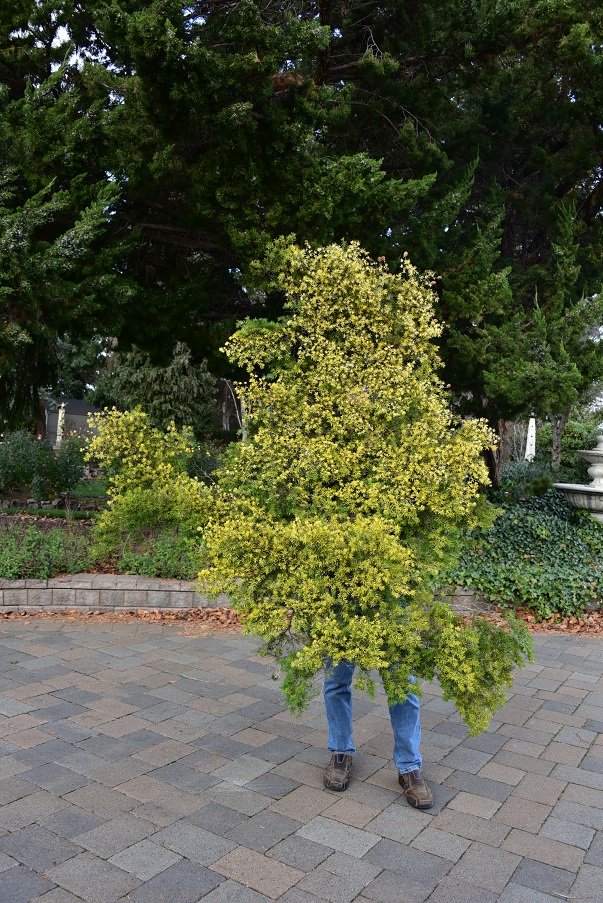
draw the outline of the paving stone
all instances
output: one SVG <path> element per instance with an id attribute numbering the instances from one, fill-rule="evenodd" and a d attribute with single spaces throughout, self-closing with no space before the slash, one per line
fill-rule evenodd
<path id="1" fill-rule="evenodd" d="M 365 826 L 372 833 L 400 843 L 408 844 L 428 826 L 432 823 L 432 817 L 426 813 L 407 807 L 401 807 L 397 805 L 391 805 Z"/>
<path id="2" fill-rule="evenodd" d="M 563 799 L 552 810 L 553 815 L 560 818 L 593 828 L 598 831 L 603 831 L 603 810 L 567 800 Z"/>
<path id="3" fill-rule="evenodd" d="M 380 867 L 363 860 L 359 860 L 341 853 L 336 852 L 318 867 L 304 878 L 297 886 L 299 890 L 309 892 L 330 903 L 350 903 L 380 871 Z"/>
<path id="4" fill-rule="evenodd" d="M 501 803 L 505 801 L 510 795 L 513 790 L 508 784 L 460 771 L 455 771 L 446 781 L 447 786 Z"/>
<path id="5" fill-rule="evenodd" d="M 35 897 L 30 903 L 81 903 L 81 898 L 75 896 L 68 891 L 58 887 L 45 893 L 41 896 Z"/>
<path id="6" fill-rule="evenodd" d="M 495 820 L 512 828 L 518 828 L 533 833 L 537 833 L 551 813 L 552 807 L 543 803 L 529 802 L 519 796 L 511 796 L 499 809 L 494 816 Z"/>
<path id="7" fill-rule="evenodd" d="M 522 857 L 498 848 L 494 848 L 482 843 L 474 843 L 464 854 L 450 872 L 450 877 L 467 882 L 497 893 L 501 893 L 520 862 Z"/>
<path id="8" fill-rule="evenodd" d="M 140 884 L 139 880 L 101 859 L 89 853 L 83 853 L 59 865 L 46 870 L 46 874 L 48 878 L 90 903 L 111 903 L 121 896 L 128 893 Z"/>
<path id="9" fill-rule="evenodd" d="M 507 826 L 493 821 L 489 821 L 484 818 L 448 808 L 431 821 L 431 826 L 468 839 L 481 841 L 491 846 L 499 846 L 511 829 Z"/>
<path id="10" fill-rule="evenodd" d="M 280 799 L 299 787 L 299 783 L 270 771 L 248 782 L 246 786 L 276 800 Z"/>
<path id="11" fill-rule="evenodd" d="M 22 865 L 18 865 L 1 873 L 0 885 L 0 903 L 29 903 L 33 898 L 38 897 L 53 889 L 54 885 L 51 881 Z"/>
<path id="12" fill-rule="evenodd" d="M 514 795 L 530 801 L 551 805 L 555 805 L 566 785 L 566 781 L 558 780 L 553 777 L 538 776 L 531 774 L 527 774 L 520 782 L 513 792 Z"/>
<path id="13" fill-rule="evenodd" d="M 513 882 L 543 893 L 567 896 L 576 876 L 574 872 L 569 871 L 529 859 L 523 859 L 513 875 Z"/>
<path id="14" fill-rule="evenodd" d="M 247 816 L 240 812 L 213 802 L 210 802 L 195 812 L 187 816 L 187 821 L 212 833 L 218 835 L 224 835 L 234 827 L 246 820 Z"/>
<path id="15" fill-rule="evenodd" d="M 92 829 L 75 836 L 74 840 L 89 851 L 103 858 L 108 858 L 133 844 L 146 838 L 157 831 L 155 825 L 149 822 L 130 814 L 125 814 L 107 821 Z"/>
<path id="16" fill-rule="evenodd" d="M 271 811 L 265 810 L 248 819 L 243 823 L 231 829 L 226 836 L 230 840 L 261 852 L 265 852 L 286 837 L 292 834 L 302 826 L 300 822 Z"/>
<path id="17" fill-rule="evenodd" d="M 593 838 L 595 833 L 594 829 L 588 828 L 570 821 L 564 820 L 554 817 L 550 817 L 545 823 L 539 832 L 540 836 L 547 837 L 586 850 L 590 847 Z"/>
<path id="18" fill-rule="evenodd" d="M 429 897 L 436 885 L 436 881 L 415 881 L 405 876 L 402 885 L 399 873 L 387 870 L 383 870 L 364 890 L 361 896 L 357 898 L 357 903 L 363 903 L 368 900 L 372 903 L 401 903 L 401 899 L 406 903 L 424 903 Z M 403 886 L 403 898 L 400 896 Z"/>
<path id="19" fill-rule="evenodd" d="M 65 801 L 52 795 L 48 792 L 41 790 L 0 808 L 0 826 L 10 830 L 15 830 L 43 819 L 68 805 Z"/>
<path id="20" fill-rule="evenodd" d="M 503 803 L 471 793 L 465 792 L 459 792 L 448 804 L 450 808 L 463 812 L 470 815 L 477 815 L 483 818 L 491 818 L 500 808 Z"/>
<path id="21" fill-rule="evenodd" d="M 151 839 L 154 843 L 158 844 L 184 856 L 190 860 L 204 866 L 210 865 L 235 848 L 237 844 L 221 836 L 216 835 L 185 820 L 181 820 L 153 835 Z"/>
<path id="22" fill-rule="evenodd" d="M 517 884 L 514 882 L 510 882 L 503 893 L 498 899 L 499 903 L 559 903 L 559 897 Z"/>
<path id="23" fill-rule="evenodd" d="M 367 852 L 365 859 L 381 867 L 401 874 L 416 881 L 436 882 L 442 879 L 448 872 L 453 865 L 450 861 L 384 838 Z"/>
<path id="24" fill-rule="evenodd" d="M 276 899 L 300 881 L 305 873 L 245 847 L 238 847 L 213 864 L 212 870 L 223 876 L 242 883 L 272 899 Z"/>
<path id="25" fill-rule="evenodd" d="M 43 827 L 36 825 L 32 825 L 0 838 L 0 850 L 22 863 L 39 872 L 44 872 L 51 866 L 56 865 L 83 852 L 83 848 L 55 834 Z"/>
<path id="26" fill-rule="evenodd" d="M 269 898 L 232 880 L 226 880 L 207 895 L 203 897 L 203 903 L 267 903 Z"/>
<path id="27" fill-rule="evenodd" d="M 221 883 L 222 879 L 215 872 L 191 862 L 181 861 L 166 869 L 156 876 L 134 890 L 128 896 L 128 900 L 132 900 L 136 903 L 181 903 L 196 903 Z"/>
<path id="28" fill-rule="evenodd" d="M 478 771 L 478 776 L 491 779 L 501 783 L 509 784 L 513 786 L 517 786 L 525 775 L 525 771 L 503 765 L 497 762 L 490 761 Z"/>
<path id="29" fill-rule="evenodd" d="M 76 806 L 67 806 L 58 812 L 40 820 L 44 827 L 56 834 L 67 839 L 70 839 L 81 833 L 88 831 L 104 823 L 104 819 Z"/>
<path id="30" fill-rule="evenodd" d="M 268 856 L 302 871 L 307 872 L 312 870 L 332 854 L 334 849 L 299 836 L 289 836 L 272 847 L 268 852 Z"/>
<path id="31" fill-rule="evenodd" d="M 115 854 L 108 861 L 114 865 L 142 880 L 147 881 L 177 862 L 183 857 L 148 840 L 143 840 Z"/>
<path id="32" fill-rule="evenodd" d="M 492 892 L 463 881 L 451 878 L 447 878 L 439 883 L 434 893 L 429 898 L 430 903 L 495 903 L 499 899 L 498 895 Z"/>
<path id="33" fill-rule="evenodd" d="M 581 900 L 591 900 L 595 901 L 601 898 L 603 886 L 603 867 L 599 867 L 589 864 L 584 864 L 580 869 L 570 892 L 570 899 Z"/>
<path id="34" fill-rule="evenodd" d="M 493 758 L 490 762 L 500 764 L 530 773 L 541 774 L 546 775 L 550 774 L 554 767 L 553 762 L 545 760 L 544 753 L 554 745 L 550 744 L 542 750 L 539 747 L 535 752 L 526 754 L 517 750 L 511 750 L 507 743 Z M 543 758 L 535 758 L 542 753 Z M 517 741 L 513 741 L 515 746 Z"/>
<path id="35" fill-rule="evenodd" d="M 17 865 L 17 861 L 10 856 L 5 853 L 0 852 L 0 873 L 1 873 Z"/>
<path id="36" fill-rule="evenodd" d="M 603 833 L 598 831 L 595 837 L 585 856 L 585 862 L 594 865 L 600 865 L 603 861 Z"/>
<path id="37" fill-rule="evenodd" d="M 570 783 L 581 785 L 596 790 L 603 791 L 603 774 L 588 771 L 566 765 L 557 765 L 553 770 L 551 777 Z"/>
<path id="38" fill-rule="evenodd" d="M 246 787 L 241 787 L 224 781 L 204 792 L 204 797 L 214 802 L 250 816 L 268 807 L 274 801 L 269 797 L 251 790 Z"/>
<path id="39" fill-rule="evenodd" d="M 427 827 L 412 841 L 412 847 L 438 856 L 444 859 L 448 859 L 455 863 L 460 858 L 471 845 L 470 841 L 448 832 L 432 827 Z"/>
<path id="40" fill-rule="evenodd" d="M 297 835 L 333 848 L 337 851 L 357 857 L 361 857 L 376 844 L 380 841 L 379 835 L 345 825 L 333 820 L 319 815 L 298 830 Z"/>
<path id="41" fill-rule="evenodd" d="M 504 849 L 522 856 L 547 864 L 573 871 L 577 871 L 583 860 L 584 852 L 570 845 L 543 837 L 533 835 L 513 828 L 501 845 Z"/>
<path id="42" fill-rule="evenodd" d="M 226 781 L 241 786 L 246 784 L 263 774 L 271 770 L 272 763 L 253 755 L 246 754 L 237 758 L 232 762 L 221 767 L 212 773 L 212 777 L 220 781 Z"/>
<path id="43" fill-rule="evenodd" d="M 326 793 L 323 789 L 319 790 L 306 787 L 300 787 L 271 805 L 271 810 L 303 822 L 309 821 L 331 806 L 334 801 L 334 794 Z"/>
<path id="44" fill-rule="evenodd" d="M 25 772 L 21 775 L 21 779 L 29 781 L 34 784 L 57 795 L 62 795 L 78 789 L 90 783 L 88 779 L 81 775 L 68 769 L 56 764 L 48 764 Z"/>

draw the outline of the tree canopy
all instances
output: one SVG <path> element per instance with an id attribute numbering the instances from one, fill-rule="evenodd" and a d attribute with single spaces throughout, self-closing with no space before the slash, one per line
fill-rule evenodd
<path id="1" fill-rule="evenodd" d="M 250 266 L 280 234 L 318 245 L 351 238 L 396 268 L 408 250 L 417 266 L 438 274 L 439 315 L 448 326 L 441 340 L 447 375 L 462 410 L 485 415 L 491 423 L 541 405 L 542 413 L 559 416 L 602 367 L 588 327 L 600 322 L 602 159 L 603 11 L 587 0 L 434 0 L 390 0 L 374 5 L 358 0 L 340 6 L 329 0 L 221 0 L 217 2 L 21 0 L 0 10 L 0 96 L 3 136 L 0 143 L 3 346 L 0 397 L 4 418 L 19 418 L 27 406 L 16 397 L 53 376 L 57 336 L 87 337 L 93 326 L 119 339 L 121 349 L 136 345 L 166 363 L 175 341 L 187 341 L 198 361 L 209 355 L 213 371 L 229 366 L 215 353 L 242 315 L 274 316 L 283 297 L 254 283 Z M 15 387 L 15 366 L 28 377 Z"/>

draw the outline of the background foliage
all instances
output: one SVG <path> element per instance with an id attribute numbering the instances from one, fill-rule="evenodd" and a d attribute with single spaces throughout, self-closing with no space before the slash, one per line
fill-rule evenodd
<path id="1" fill-rule="evenodd" d="M 210 372 L 232 375 L 232 367 L 217 351 L 241 316 L 276 317 L 282 309 L 283 293 L 255 282 L 251 266 L 275 237 L 295 233 L 300 244 L 355 239 L 375 257 L 385 255 L 395 271 L 407 249 L 418 268 L 436 271 L 439 315 L 449 326 L 439 341 L 459 409 L 485 416 L 492 426 L 530 410 L 552 417 L 559 433 L 567 412 L 603 366 L 591 328 L 601 322 L 601 157 L 600 100 L 603 83 L 603 11 L 589 0 L 481 2 L 466 0 L 334 4 L 326 0 L 192 2 L 23 0 L 0 10 L 0 297 L 4 299 L 0 354 L 0 415 L 13 427 L 39 418 L 38 388 L 57 382 L 61 341 L 76 345 L 96 335 L 118 337 L 120 353 L 134 345 L 165 366 L 176 340 L 188 343 L 194 365 L 207 358 Z M 498 462 L 491 457 L 491 473 L 496 479 Z"/>

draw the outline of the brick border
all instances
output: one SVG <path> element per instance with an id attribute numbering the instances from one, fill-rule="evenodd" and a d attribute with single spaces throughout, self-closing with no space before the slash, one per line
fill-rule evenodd
<path id="1" fill-rule="evenodd" d="M 134 609 L 167 610 L 215 607 L 227 605 L 228 601 L 224 595 L 211 602 L 200 593 L 195 582 L 124 575 L 86 574 L 56 577 L 45 580 L 33 579 L 14 580 L 0 579 L 0 610 L 26 611 L 32 609 L 39 609 L 60 611 L 65 609 L 87 611 L 91 610 L 114 611 Z"/>

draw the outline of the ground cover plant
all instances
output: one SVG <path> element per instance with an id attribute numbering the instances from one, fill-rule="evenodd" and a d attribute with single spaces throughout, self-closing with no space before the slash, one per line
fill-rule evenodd
<path id="1" fill-rule="evenodd" d="M 591 516 L 568 507 L 561 492 L 552 489 L 542 495 L 519 499 L 511 498 L 498 504 L 500 514 L 490 528 L 478 528 L 467 532 L 458 560 L 445 576 L 450 583 L 479 590 L 493 603 L 510 608 L 526 606 L 541 620 L 556 616 L 580 616 L 589 605 L 598 604 L 603 597 L 603 527 Z"/>
<path id="2" fill-rule="evenodd" d="M 0 525 L 0 578 L 12 580 L 31 578 L 47 579 L 58 574 L 69 574 L 82 572 L 91 568 L 94 562 L 90 538 L 86 531 L 73 525 L 68 528 L 53 527 L 45 530 L 30 522 L 23 521 Z"/>
<path id="3" fill-rule="evenodd" d="M 481 451 L 491 443 L 490 431 L 479 420 L 456 421 L 437 373 L 439 361 L 433 341 L 441 331 L 432 314 L 432 285 L 407 262 L 396 276 L 381 262 L 373 263 L 356 244 L 314 250 L 275 245 L 266 267 L 287 299 L 285 319 L 245 321 L 225 348 L 231 360 L 248 371 L 249 383 L 239 386 L 247 417 L 247 440 L 231 447 L 220 473 L 205 537 L 210 564 L 200 575 L 215 593 L 226 592 L 243 619 L 245 630 L 261 636 L 284 670 L 283 689 L 291 709 L 302 708 L 313 693 L 312 680 L 328 663 L 348 659 L 358 664 L 357 686 L 372 691 L 371 669 L 379 670 L 390 702 L 400 701 L 414 688 L 410 675 L 431 679 L 437 674 L 446 699 L 452 699 L 473 733 L 486 728 L 530 642 L 524 629 L 514 622 L 506 629 L 478 617 L 465 620 L 432 597 L 437 572 L 453 553 L 460 524 L 487 524 L 489 515 L 478 490 L 487 477 Z"/>

